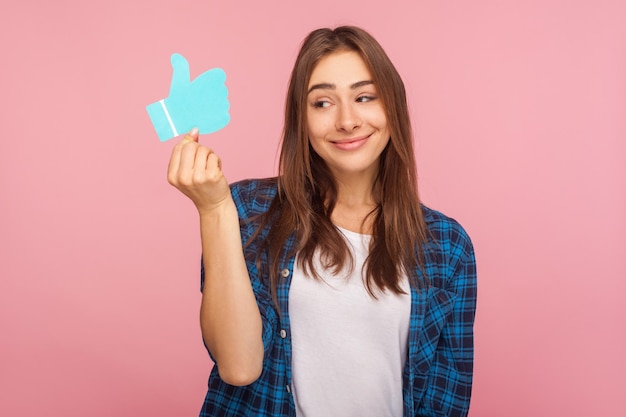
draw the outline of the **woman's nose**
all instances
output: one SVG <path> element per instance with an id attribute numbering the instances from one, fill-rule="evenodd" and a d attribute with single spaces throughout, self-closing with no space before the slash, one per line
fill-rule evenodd
<path id="1" fill-rule="evenodd" d="M 358 112 L 354 107 L 352 103 L 344 104 L 339 106 L 339 110 L 337 114 L 337 118 L 336 125 L 337 129 L 343 131 L 350 132 L 360 127 L 362 123 L 362 121 Z"/>

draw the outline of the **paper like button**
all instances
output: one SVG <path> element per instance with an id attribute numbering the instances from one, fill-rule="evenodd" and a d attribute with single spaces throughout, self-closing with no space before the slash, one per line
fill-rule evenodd
<path id="1" fill-rule="evenodd" d="M 215 68 L 205 72 L 192 81 L 190 79 L 189 65 L 186 59 L 180 54 L 172 54 L 171 61 L 173 72 L 169 96 L 147 106 L 147 111 L 160 140 L 165 141 L 170 139 L 197 127 L 201 134 L 213 133 L 225 127 L 230 122 L 228 94 L 228 90 L 225 84 L 226 74 L 221 68 Z"/>

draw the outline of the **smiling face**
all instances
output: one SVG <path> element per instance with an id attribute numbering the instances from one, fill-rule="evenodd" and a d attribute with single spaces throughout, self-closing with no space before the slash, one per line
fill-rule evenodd
<path id="1" fill-rule="evenodd" d="M 370 72 L 360 55 L 353 51 L 338 51 L 330 54 L 321 59 L 315 67 L 311 75 L 308 87 L 306 116 L 310 143 L 315 152 L 324 160 L 336 179 L 358 175 L 365 181 L 373 181 L 378 171 L 380 155 L 389 142 L 390 134 L 383 105 Z"/>

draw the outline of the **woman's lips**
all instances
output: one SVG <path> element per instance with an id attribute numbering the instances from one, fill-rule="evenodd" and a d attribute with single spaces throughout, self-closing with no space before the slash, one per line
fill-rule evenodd
<path id="1" fill-rule="evenodd" d="M 360 148 L 366 142 L 370 135 L 358 138 L 339 140 L 341 141 L 334 141 L 332 142 L 335 147 L 342 150 L 354 150 Z"/>

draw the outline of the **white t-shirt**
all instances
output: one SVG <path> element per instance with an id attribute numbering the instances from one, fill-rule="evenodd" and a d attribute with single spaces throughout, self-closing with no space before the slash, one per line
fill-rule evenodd
<path id="1" fill-rule="evenodd" d="M 323 269 L 318 258 L 314 265 L 323 280 L 307 277 L 295 263 L 289 295 L 289 311 L 292 334 L 292 365 L 293 381 L 292 388 L 298 417 L 328 417 L 403 416 L 402 375 L 407 353 L 407 341 L 411 304 L 408 280 L 404 278 L 400 286 L 407 294 L 377 293 L 377 300 L 371 297 L 364 284 L 364 273 L 362 268 L 369 251 L 370 235 L 364 235 L 339 228 L 352 252 L 355 266 L 351 272 L 348 267 L 337 275 Z"/>

